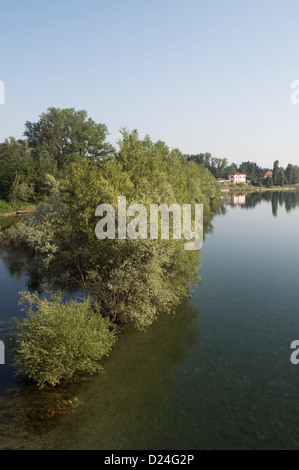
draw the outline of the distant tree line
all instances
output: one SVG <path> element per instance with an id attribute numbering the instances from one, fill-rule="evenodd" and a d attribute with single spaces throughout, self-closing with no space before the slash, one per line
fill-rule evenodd
<path id="1" fill-rule="evenodd" d="M 263 185 L 268 187 L 273 186 L 282 186 L 285 184 L 299 184 L 299 166 L 290 164 L 289 163 L 285 169 L 279 165 L 279 160 L 275 161 L 272 168 L 268 168 L 260 167 L 257 163 L 248 161 L 247 162 L 243 162 L 239 165 L 235 163 L 229 164 L 227 158 L 215 158 L 209 153 L 201 153 L 199 154 L 184 155 L 187 161 L 192 161 L 209 169 L 212 174 L 217 178 L 222 178 L 227 179 L 229 174 L 236 172 L 240 172 L 246 174 L 247 178 L 253 185 L 259 186 Z M 273 172 L 272 177 L 270 175 L 265 178 L 265 174 L 269 171 Z"/>
<path id="2" fill-rule="evenodd" d="M 0 199 L 13 204 L 17 201 L 35 203 L 45 199 L 50 195 L 56 180 L 63 178 L 67 173 L 70 164 L 85 159 L 96 161 L 104 161 L 113 157 L 117 158 L 117 153 L 111 144 L 106 141 L 108 134 L 107 128 L 104 124 L 98 123 L 89 118 L 86 111 L 77 111 L 73 108 L 65 109 L 50 108 L 41 115 L 38 122 L 25 122 L 24 140 L 11 137 L 0 144 Z M 217 158 L 208 153 L 198 153 L 200 154 L 185 155 L 185 159 L 207 168 L 215 178 L 227 178 L 230 173 L 237 172 L 245 173 L 253 185 L 277 186 L 299 183 L 299 166 L 290 164 L 285 169 L 279 165 L 279 161 L 275 161 L 272 168 L 264 168 L 251 161 L 243 162 L 239 165 L 235 163 L 229 164 L 227 158 Z M 265 173 L 271 169 L 273 176 L 265 178 Z"/>

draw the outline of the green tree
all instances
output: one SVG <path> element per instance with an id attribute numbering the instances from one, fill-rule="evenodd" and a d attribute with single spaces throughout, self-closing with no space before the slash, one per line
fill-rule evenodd
<path id="1" fill-rule="evenodd" d="M 92 301 L 88 298 L 82 302 L 71 300 L 67 302 L 62 302 L 62 297 L 56 294 L 53 298 L 39 298 L 37 294 L 31 294 L 27 291 L 22 293 L 21 301 L 24 305 L 27 316 L 22 322 L 17 322 L 13 348 L 14 352 L 13 364 L 19 374 L 23 374 L 35 381 L 40 388 L 50 385 L 54 386 L 62 382 L 68 382 L 72 380 L 82 378 L 88 374 L 94 374 L 103 370 L 99 360 L 108 354 L 116 339 L 115 327 L 106 319 L 102 318 L 99 312 L 95 313 L 92 308 Z"/>
<path id="2" fill-rule="evenodd" d="M 199 165 L 203 165 L 206 168 L 217 178 L 224 177 L 227 172 L 227 158 L 218 158 L 214 157 L 209 153 L 201 153 L 194 155 L 185 155 L 186 161 L 192 161 Z"/>
<path id="3" fill-rule="evenodd" d="M 24 134 L 27 138 L 30 146 L 34 151 L 35 159 L 41 163 L 41 160 L 46 160 L 47 171 L 56 164 L 59 170 L 79 157 L 88 157 L 104 159 L 110 156 L 113 151 L 112 146 L 105 142 L 108 132 L 105 124 L 98 124 L 88 117 L 86 111 L 77 111 L 72 108 L 66 109 L 52 108 L 48 109 L 47 113 L 43 113 L 40 117 L 39 121 L 34 123 L 27 121 L 25 125 L 25 130 Z"/>
<path id="4" fill-rule="evenodd" d="M 84 160 L 70 164 L 68 170 L 58 189 L 46 203 L 41 204 L 27 225 L 26 232 L 27 241 L 40 258 L 40 264 L 56 279 L 79 286 L 92 295 L 99 306 L 102 314 L 119 323 L 133 323 L 139 328 L 145 328 L 162 312 L 171 312 L 180 301 L 188 295 L 188 286 L 196 282 L 200 257 L 197 251 L 185 251 L 183 240 L 96 240 L 94 229 L 98 220 L 95 216 L 95 208 L 101 203 L 107 203 L 117 207 L 118 195 L 126 195 L 128 203 L 142 203 L 148 210 L 151 203 L 203 203 L 206 216 L 211 212 L 212 201 L 218 198 L 220 191 L 219 186 L 207 169 L 186 160 L 179 150 L 169 150 L 163 142 L 153 143 L 148 136 L 140 141 L 137 131 L 130 132 L 122 131 L 122 138 L 119 143 L 120 149 L 117 157 L 104 162 Z"/>
<path id="5" fill-rule="evenodd" d="M 35 172 L 33 159 L 27 142 L 22 140 L 18 141 L 13 138 L 6 139 L 4 143 L 0 144 L 0 198 L 13 202 L 17 199 L 28 200 L 32 199 L 35 177 Z"/>
<path id="6" fill-rule="evenodd" d="M 274 163 L 273 168 L 273 176 L 272 174 L 273 181 L 273 185 L 276 186 L 278 185 L 278 176 L 279 166 L 279 162 L 277 159 Z"/>
<path id="7" fill-rule="evenodd" d="M 277 171 L 276 174 L 276 185 L 281 186 L 283 186 L 285 183 L 285 173 L 284 169 L 280 167 Z"/>
<path id="8" fill-rule="evenodd" d="M 299 166 L 295 165 L 294 164 L 292 168 L 293 178 L 293 184 L 298 184 L 299 182 Z"/>
<path id="9" fill-rule="evenodd" d="M 272 187 L 273 183 L 273 181 L 272 177 L 268 176 L 265 180 L 265 184 L 267 188 Z"/>

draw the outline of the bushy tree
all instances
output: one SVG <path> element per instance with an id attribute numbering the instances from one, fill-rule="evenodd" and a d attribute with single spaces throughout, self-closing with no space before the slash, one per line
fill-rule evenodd
<path id="1" fill-rule="evenodd" d="M 141 141 L 136 131 L 131 132 L 123 131 L 118 157 L 102 162 L 83 160 L 70 164 L 67 175 L 61 182 L 58 192 L 51 197 L 47 203 L 41 204 L 27 225 L 27 241 L 41 258 L 44 267 L 55 277 L 67 283 L 76 283 L 93 297 L 100 306 L 102 313 L 118 323 L 133 323 L 139 328 L 146 328 L 161 311 L 170 312 L 188 293 L 188 286 L 196 281 L 199 262 L 199 253 L 184 251 L 183 240 L 98 240 L 95 235 L 95 226 L 98 220 L 95 216 L 95 208 L 102 203 L 107 203 L 117 207 L 118 196 L 125 195 L 128 203 L 142 203 L 147 209 L 151 203 L 203 203 L 206 216 L 210 213 L 212 200 L 217 198 L 220 191 L 219 186 L 208 170 L 186 160 L 179 150 L 169 150 L 163 142 L 153 143 L 148 136 Z"/>
<path id="2" fill-rule="evenodd" d="M 27 121 L 25 125 L 25 130 L 24 135 L 27 137 L 30 148 L 32 148 L 36 159 L 42 160 L 46 160 L 50 166 L 57 165 L 58 169 L 61 169 L 71 162 L 76 160 L 78 156 L 82 157 L 105 158 L 113 152 L 112 146 L 105 141 L 108 134 L 107 127 L 103 124 L 98 124 L 88 117 L 86 111 L 76 111 L 74 108 L 62 109 L 52 107 L 45 113 L 41 115 L 39 121 L 34 123 Z"/>
<path id="3" fill-rule="evenodd" d="M 87 298 L 82 302 L 71 300 L 67 302 L 62 302 L 62 297 L 57 295 L 51 299 L 39 298 L 37 294 L 31 294 L 27 291 L 22 293 L 21 302 L 25 307 L 27 317 L 21 322 L 17 322 L 14 338 L 14 353 L 13 364 L 19 374 L 25 375 L 34 381 L 41 388 L 48 386 L 54 386 L 62 382 L 67 382 L 103 371 L 100 359 L 108 354 L 116 340 L 116 333 L 115 328 L 108 319 L 103 318 L 98 312 L 93 312 L 91 299 Z"/>

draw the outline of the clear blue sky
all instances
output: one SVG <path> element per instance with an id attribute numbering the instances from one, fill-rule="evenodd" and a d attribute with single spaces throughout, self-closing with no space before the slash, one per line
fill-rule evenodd
<path id="1" fill-rule="evenodd" d="M 0 29 L 1 53 L 0 78 L 6 85 L 6 103 L 0 106 L 0 141 L 9 136 L 22 137 L 25 120 L 37 121 L 39 115 L 50 106 L 84 108 L 95 121 L 105 123 L 110 131 L 110 141 L 115 144 L 121 127 L 137 128 L 142 136 L 148 133 L 154 140 L 163 139 L 171 148 L 178 147 L 185 153 L 211 152 L 215 157 L 227 157 L 229 162 L 251 160 L 270 167 L 277 158 L 284 167 L 288 162 L 299 164 L 299 107 L 290 103 L 290 83 L 299 78 L 299 0 L 293 0 L 97 0 L 53 0 L 49 2 L 38 0 L 2 0 L 0 7 L 1 24 Z"/>

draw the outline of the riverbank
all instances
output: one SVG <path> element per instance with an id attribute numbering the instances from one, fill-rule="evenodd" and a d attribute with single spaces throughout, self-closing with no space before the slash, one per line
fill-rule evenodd
<path id="1" fill-rule="evenodd" d="M 243 192 L 257 192 L 276 191 L 274 192 L 281 191 L 297 191 L 299 190 L 299 186 L 298 184 L 296 185 L 277 187 L 265 187 L 245 186 L 247 187 L 234 186 L 227 188 L 222 188 L 221 191 L 222 193 Z"/>
<path id="2" fill-rule="evenodd" d="M 4 213 L 0 214 L 0 218 L 9 217 L 20 216 L 24 216 L 32 214 L 35 211 L 36 207 L 34 206 L 27 206 L 29 207 L 22 208 L 8 213 Z"/>

